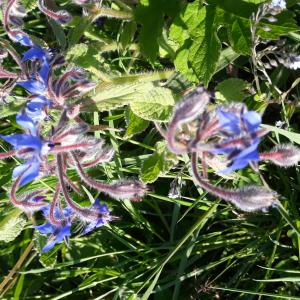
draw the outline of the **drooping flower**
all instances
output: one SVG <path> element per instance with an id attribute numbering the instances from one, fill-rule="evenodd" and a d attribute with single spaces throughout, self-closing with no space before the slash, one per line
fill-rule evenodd
<path id="1" fill-rule="evenodd" d="M 46 245 L 42 248 L 42 252 L 46 252 L 52 249 L 55 245 L 60 243 L 68 238 L 71 234 L 71 226 L 73 214 L 73 210 L 69 207 L 67 207 L 61 210 L 55 207 L 54 213 L 55 223 L 51 222 L 50 211 L 50 205 L 49 205 L 42 208 L 43 213 L 47 221 L 45 224 L 33 227 L 38 230 L 42 234 L 49 235 Z"/>
<path id="2" fill-rule="evenodd" d="M 247 111 L 245 106 L 241 105 L 238 109 L 233 109 L 237 106 L 233 106 L 229 109 L 219 108 L 217 111 L 217 115 L 219 119 L 219 126 L 225 137 L 210 151 L 215 154 L 226 154 L 227 158 L 230 162 L 227 168 L 220 173 L 228 174 L 236 170 L 244 168 L 251 162 L 258 161 L 259 159 L 259 154 L 257 148 L 260 142 L 260 138 L 257 133 L 258 130 L 261 123 L 261 118 L 259 114 L 253 111 Z"/>
<path id="3" fill-rule="evenodd" d="M 101 206 L 100 201 L 98 197 L 93 204 L 91 208 L 89 213 L 85 219 L 85 220 L 88 224 L 83 230 L 82 234 L 86 234 L 104 225 L 113 219 L 107 206 L 108 205 L 102 204 Z"/>
<path id="4" fill-rule="evenodd" d="M 39 134 L 34 121 L 25 114 L 21 112 L 21 113 L 17 115 L 17 123 L 22 126 L 25 132 L 22 134 L 0 135 L 0 139 L 1 138 L 13 146 L 16 151 L 17 149 L 17 156 L 26 161 L 24 163 L 16 167 L 13 171 L 13 178 L 16 178 L 22 174 L 22 178 L 20 182 L 20 186 L 21 186 L 37 178 L 40 174 L 40 167 L 42 158 L 49 150 L 48 143 L 44 142 Z"/>

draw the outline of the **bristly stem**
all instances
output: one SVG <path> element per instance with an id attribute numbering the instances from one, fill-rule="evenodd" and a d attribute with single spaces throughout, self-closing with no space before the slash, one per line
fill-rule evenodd
<path id="1" fill-rule="evenodd" d="M 58 177 L 61 189 L 65 199 L 68 205 L 76 212 L 80 214 L 83 208 L 76 203 L 72 201 L 72 200 L 69 196 L 64 180 L 64 174 L 63 165 L 62 154 L 57 154 L 56 156 L 56 160 L 58 173 Z"/>
<path id="2" fill-rule="evenodd" d="M 50 205 L 49 218 L 52 224 L 57 225 L 61 225 L 62 223 L 61 221 L 56 219 L 55 214 L 55 210 L 56 204 L 57 204 L 59 200 L 59 196 L 61 188 L 59 184 L 57 184 L 55 192 L 52 200 Z"/>
<path id="3" fill-rule="evenodd" d="M 0 159 L 5 159 L 10 157 L 16 154 L 17 150 L 11 150 L 6 152 L 0 153 Z"/>
<path id="4" fill-rule="evenodd" d="M 112 187 L 108 184 L 97 181 L 94 180 L 87 175 L 84 171 L 75 153 L 73 152 L 71 152 L 71 156 L 73 160 L 77 171 L 83 181 L 90 186 L 100 191 L 108 193 L 113 193 L 113 187 Z"/>

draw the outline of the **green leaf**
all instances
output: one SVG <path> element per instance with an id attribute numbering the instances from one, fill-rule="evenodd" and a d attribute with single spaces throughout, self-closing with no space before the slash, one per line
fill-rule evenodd
<path id="1" fill-rule="evenodd" d="M 82 106 L 82 111 L 93 111 L 98 110 L 102 111 L 109 110 L 116 108 L 121 107 L 137 100 L 144 97 L 150 90 L 155 89 L 154 83 L 149 82 L 134 82 L 130 83 L 124 84 L 117 85 L 119 84 L 103 83 L 99 84 L 94 94 L 92 94 L 90 100 L 87 99 Z"/>
<path id="2" fill-rule="evenodd" d="M 207 86 L 216 69 L 218 61 L 220 56 L 221 50 L 221 43 L 217 36 L 215 19 L 217 18 L 216 11 L 215 7 L 208 6 L 201 9 L 201 13 L 198 27 L 190 34 L 193 40 L 193 44 L 191 46 L 189 54 L 189 60 L 194 72 L 200 81 L 202 79 Z"/>
<path id="3" fill-rule="evenodd" d="M 249 85 L 250 84 L 241 79 L 235 78 L 231 78 L 226 80 L 225 80 L 218 84 L 216 88 L 218 92 L 216 96 L 217 99 L 223 99 L 227 101 L 241 101 L 247 97 L 247 95 L 246 90 Z"/>
<path id="4" fill-rule="evenodd" d="M 176 69 L 186 76 L 190 80 L 194 82 L 203 81 L 207 84 L 216 70 L 221 51 L 221 43 L 217 36 L 218 15 L 215 7 L 211 6 L 203 7 L 198 1 L 187 5 L 180 14 L 174 21 L 170 29 L 169 39 L 175 43 L 176 56 L 174 62 Z"/>
<path id="5" fill-rule="evenodd" d="M 61 25 L 55 21 L 51 19 L 48 19 L 48 21 L 53 31 L 55 36 L 58 43 L 62 49 L 65 49 L 67 44 L 67 40 L 63 29 Z"/>
<path id="6" fill-rule="evenodd" d="M 37 7 L 37 2 L 39 1 L 35 0 L 23 0 L 21 2 L 22 4 L 25 8 L 27 13 L 31 11 Z"/>
<path id="7" fill-rule="evenodd" d="M 15 97 L 10 96 L 6 98 L 6 102 L 8 102 L 4 105 L 2 105 L 0 112 L 0 119 L 2 119 L 15 114 L 20 111 L 20 109 L 24 106 L 25 100 L 26 99 L 19 97 L 17 98 Z"/>
<path id="8" fill-rule="evenodd" d="M 249 27 L 249 21 L 247 20 L 239 19 L 239 18 L 235 20 L 234 19 L 233 23 L 228 25 L 228 33 L 230 41 L 231 44 L 233 49 L 238 53 L 246 54 L 250 55 L 251 53 L 251 37 Z"/>
<path id="9" fill-rule="evenodd" d="M 167 15 L 172 17 L 179 11 L 180 5 L 180 0 L 140 0 L 139 4 L 135 11 L 135 18 L 138 23 L 142 24 L 142 28 L 140 32 L 139 39 L 141 50 L 149 59 L 152 63 L 154 61 L 158 53 L 159 47 L 158 40 L 161 36 L 164 22 L 164 17 Z"/>
<path id="10" fill-rule="evenodd" d="M 26 220 L 24 216 L 22 215 L 22 211 L 16 208 L 14 208 L 9 214 L 4 217 L 0 223 L 0 241 L 6 242 L 7 243 L 12 241 L 21 233 L 23 229 L 26 224 Z"/>
<path id="11" fill-rule="evenodd" d="M 142 97 L 138 98 L 130 103 L 130 106 L 133 112 L 133 113 L 137 115 L 143 119 L 151 121 L 167 121 L 172 113 L 175 102 L 171 90 L 161 87 L 156 87 L 146 92 Z"/>
<path id="12" fill-rule="evenodd" d="M 125 115 L 127 126 L 126 132 L 124 136 L 126 138 L 128 138 L 132 136 L 145 130 L 149 125 L 149 121 L 143 119 L 134 114 L 130 108 L 127 108 L 126 111 Z"/>
<path id="13" fill-rule="evenodd" d="M 262 126 L 265 128 L 270 130 L 276 133 L 284 136 L 288 138 L 289 140 L 298 144 L 300 144 L 300 134 L 298 133 L 291 132 L 280 128 L 274 127 L 276 126 L 267 125 L 263 124 Z"/>
<path id="14" fill-rule="evenodd" d="M 145 160 L 144 161 L 141 170 L 140 178 L 143 182 L 148 183 L 154 182 L 159 176 L 159 175 L 167 173 L 177 162 L 176 156 L 167 149 L 166 142 L 162 141 L 156 143 L 155 148 L 156 148 L 156 152 L 155 152 Z"/>
<path id="15" fill-rule="evenodd" d="M 40 255 L 39 260 L 42 265 L 46 268 L 52 268 L 55 266 L 57 259 L 57 247 L 55 247 L 48 251 L 44 253 L 41 251 L 47 242 L 47 235 L 43 235 L 36 230 L 33 238 L 35 248 Z"/>

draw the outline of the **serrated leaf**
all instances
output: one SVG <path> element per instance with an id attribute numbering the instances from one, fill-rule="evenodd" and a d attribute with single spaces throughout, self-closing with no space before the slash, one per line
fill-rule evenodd
<path id="1" fill-rule="evenodd" d="M 169 38 L 177 44 L 177 48 L 176 57 L 174 63 L 177 70 L 181 72 L 190 80 L 194 82 L 204 81 L 207 84 L 216 70 L 221 51 L 221 43 L 217 36 L 217 30 L 218 22 L 215 21 L 218 17 L 214 6 L 203 7 L 199 2 L 193 2 L 195 3 L 188 4 L 179 16 L 175 20 L 170 29 L 170 33 Z"/>
<path id="2" fill-rule="evenodd" d="M 142 24 L 142 28 L 139 35 L 139 41 L 142 52 L 151 60 L 149 61 L 154 61 L 157 55 L 159 48 L 158 40 L 162 34 L 162 30 L 164 21 L 165 14 L 172 17 L 176 14 L 180 7 L 180 0 L 140 0 L 138 5 L 135 11 L 135 18 L 138 23 Z"/>
<path id="3" fill-rule="evenodd" d="M 156 87 L 148 91 L 141 97 L 130 103 L 130 106 L 133 112 L 133 113 L 137 115 L 143 119 L 151 121 L 167 121 L 171 115 L 175 102 L 172 92 L 168 89 L 160 87 Z"/>
<path id="4" fill-rule="evenodd" d="M 241 101 L 247 97 L 247 95 L 246 90 L 249 85 L 250 84 L 241 79 L 235 78 L 232 78 L 225 80 L 218 84 L 216 88 L 216 89 L 219 93 L 216 96 L 217 100 L 218 98 L 219 100 L 221 95 L 221 100 L 223 99 L 227 101 Z"/>
<path id="5" fill-rule="evenodd" d="M 166 142 L 162 141 L 156 143 L 155 148 L 156 148 L 156 152 L 155 152 L 144 161 L 141 169 L 140 178 L 143 182 L 148 183 L 154 182 L 159 176 L 160 174 L 164 174 L 168 172 L 177 162 L 177 159 L 175 155 L 169 151 L 168 151 L 167 147 Z"/>
<path id="6" fill-rule="evenodd" d="M 228 33 L 231 44 L 233 49 L 238 53 L 246 54 L 250 55 L 251 53 L 251 37 L 249 29 L 249 21 L 247 20 L 237 19 L 231 24 L 229 24 L 228 29 Z"/>
<path id="7" fill-rule="evenodd" d="M 149 125 L 149 121 L 143 119 L 134 114 L 130 108 L 127 108 L 125 114 L 125 115 L 127 126 L 126 132 L 124 136 L 126 138 L 128 138 L 132 136 L 145 130 Z"/>
<path id="8" fill-rule="evenodd" d="M 189 56 L 189 60 L 192 68 L 198 79 L 203 80 L 207 86 L 216 69 L 217 65 L 220 55 L 222 46 L 220 41 L 217 35 L 216 29 L 216 24 L 214 21 L 216 17 L 216 9 L 213 7 L 207 6 L 209 7 L 202 8 L 198 27 L 194 31 L 191 35 L 193 40 L 193 43 L 190 49 Z"/>
<path id="9" fill-rule="evenodd" d="M 35 231 L 33 239 L 35 248 L 40 255 L 39 258 L 40 263 L 45 267 L 48 268 L 52 268 L 55 266 L 57 259 L 57 247 L 55 247 L 48 251 L 44 253 L 41 252 L 42 248 L 44 247 L 47 242 L 47 235 L 43 235 L 41 234 L 37 231 Z"/>
<path id="10" fill-rule="evenodd" d="M 26 220 L 24 216 L 22 215 L 22 211 L 16 208 L 14 208 L 9 214 L 4 217 L 0 223 L 0 241 L 7 243 L 12 241 L 21 233 L 23 229 L 26 224 Z"/>
<path id="11" fill-rule="evenodd" d="M 116 108 L 121 107 L 144 97 L 150 90 L 155 89 L 154 84 L 150 82 L 146 83 L 142 82 L 135 82 L 131 83 L 123 84 L 100 83 L 96 89 L 95 93 L 91 94 L 92 99 L 86 100 L 82 106 L 82 111 L 93 111 L 98 110 L 102 111 L 109 110 Z"/>
<path id="12" fill-rule="evenodd" d="M 61 25 L 55 21 L 51 19 L 48 19 L 48 21 L 53 31 L 57 41 L 62 49 L 64 49 L 66 48 L 67 40 L 63 29 Z"/>
<path id="13" fill-rule="evenodd" d="M 6 100 L 7 102 L 6 104 L 2 104 L 2 105 L 0 108 L 0 119 L 2 119 L 15 114 L 20 111 L 20 110 L 24 105 L 26 101 L 22 98 L 17 98 L 9 96 Z"/>

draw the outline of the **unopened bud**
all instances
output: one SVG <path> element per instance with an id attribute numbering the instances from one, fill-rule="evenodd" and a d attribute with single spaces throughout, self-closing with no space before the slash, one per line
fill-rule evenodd
<path id="1" fill-rule="evenodd" d="M 257 186 L 248 186 L 232 191 L 234 193 L 234 197 L 230 197 L 232 198 L 227 200 L 243 211 L 252 212 L 262 210 L 264 211 L 275 204 L 276 197 L 276 193 L 263 187 Z"/>
<path id="2" fill-rule="evenodd" d="M 121 199 L 119 200 L 127 199 L 135 201 L 137 201 L 142 197 L 144 196 L 147 191 L 147 189 L 146 185 L 141 182 L 137 180 L 128 181 L 130 180 L 126 181 L 120 181 L 115 183 L 110 186 L 110 191 L 106 192 L 112 197 L 116 199 Z"/>
<path id="3" fill-rule="evenodd" d="M 269 160 L 275 164 L 282 167 L 289 167 L 297 165 L 297 164 L 300 160 L 300 149 L 290 144 L 286 144 L 288 145 L 280 145 L 276 147 L 275 148 L 275 149 L 267 153 L 261 153 L 260 155 L 260 159 L 263 160 Z"/>
<path id="4" fill-rule="evenodd" d="M 72 20 L 72 16 L 66 11 L 65 10 L 61 10 L 56 12 L 57 16 L 56 22 L 57 21 L 62 24 L 66 24 L 70 22 Z"/>
<path id="5" fill-rule="evenodd" d="M 210 99 L 210 94 L 201 86 L 200 86 L 183 98 L 183 100 L 176 105 L 174 113 L 172 119 L 172 123 L 176 123 L 178 127 L 181 124 L 186 123 L 192 121 L 204 111 Z"/>

